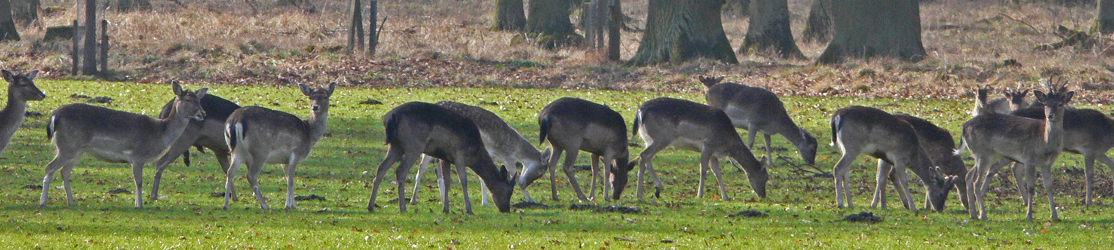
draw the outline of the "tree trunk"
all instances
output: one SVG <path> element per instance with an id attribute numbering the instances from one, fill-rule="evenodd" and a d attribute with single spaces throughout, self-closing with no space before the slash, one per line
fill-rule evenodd
<path id="1" fill-rule="evenodd" d="M 649 0 L 646 28 L 637 51 L 629 63 L 636 65 L 643 65 L 667 62 L 678 64 L 696 57 L 705 57 L 731 63 L 738 62 L 729 42 L 723 30 L 721 18 L 721 9 L 725 0 Z"/>
<path id="2" fill-rule="evenodd" d="M 41 7 L 41 3 L 40 0 L 16 0 L 11 2 L 11 13 L 16 23 L 20 25 L 25 25 L 39 20 L 39 11 Z"/>
<path id="3" fill-rule="evenodd" d="M 525 16 L 523 0 L 496 0 L 496 14 L 495 23 L 491 30 L 508 31 L 521 31 L 526 25 L 526 16 Z"/>
<path id="4" fill-rule="evenodd" d="M 1099 0 L 1097 6 L 1097 14 L 1092 29 L 1092 33 L 1098 32 L 1099 33 L 1108 34 L 1114 31 L 1114 0 Z"/>
<path id="5" fill-rule="evenodd" d="M 830 10 L 833 36 L 828 46 L 817 60 L 820 64 L 838 63 L 847 57 L 852 57 L 865 59 L 876 57 L 896 57 L 902 60 L 915 62 L 924 59 L 926 54 L 921 41 L 921 30 L 918 0 L 833 0 Z"/>
<path id="6" fill-rule="evenodd" d="M 554 48 L 567 45 L 575 45 L 579 44 L 582 37 L 576 34 L 573 26 L 570 20 L 570 0 L 531 0 L 529 7 L 529 17 L 527 20 L 526 31 L 536 37 L 538 43 L 546 48 Z"/>
<path id="7" fill-rule="evenodd" d="M 10 0 L 0 0 L 0 42 L 11 41 L 17 41 L 21 39 L 16 28 L 15 23 L 13 19 L 12 12 L 12 6 Z"/>
<path id="8" fill-rule="evenodd" d="M 97 25 L 96 20 L 97 14 L 96 16 L 97 7 L 96 0 L 85 0 L 85 11 L 86 15 L 85 20 L 85 35 L 83 49 L 84 53 L 82 67 L 83 65 L 83 74 L 88 75 L 96 75 L 97 69 L 96 59 L 97 45 L 96 29 Z"/>
<path id="9" fill-rule="evenodd" d="M 114 6 L 116 11 L 122 12 L 126 12 L 142 10 L 150 10 L 152 7 L 150 0 L 116 0 Z"/>
<path id="10" fill-rule="evenodd" d="M 810 42 L 823 43 L 828 42 L 831 38 L 831 23 L 829 11 L 831 0 L 814 0 L 810 10 L 802 36 L 803 42 Z"/>
<path id="11" fill-rule="evenodd" d="M 362 0 L 350 0 L 349 11 L 349 27 L 346 54 L 350 55 L 357 50 L 363 50 L 364 40 L 364 33 L 362 15 L 363 10 L 362 8 Z"/>
<path id="12" fill-rule="evenodd" d="M 749 6 L 749 13 L 750 19 L 747 33 L 745 36 L 743 43 L 738 52 L 741 54 L 753 54 L 758 52 L 771 50 L 775 52 L 782 58 L 806 59 L 795 44 L 790 27 L 788 5 L 786 0 L 752 0 Z"/>

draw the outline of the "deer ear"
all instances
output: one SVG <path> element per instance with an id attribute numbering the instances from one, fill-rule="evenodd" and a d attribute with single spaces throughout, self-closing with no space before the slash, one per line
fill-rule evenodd
<path id="1" fill-rule="evenodd" d="M 326 91 L 329 96 L 331 96 L 333 93 L 337 84 L 334 82 L 327 87 Z"/>
<path id="2" fill-rule="evenodd" d="M 309 95 L 313 92 L 313 89 L 309 86 L 305 84 L 299 83 L 298 86 L 303 94 L 308 96 Z"/>
<path id="3" fill-rule="evenodd" d="M 1035 97 L 1039 102 L 1043 103 L 1047 103 L 1046 100 L 1047 97 L 1045 93 L 1041 91 L 1037 90 L 1034 90 L 1033 93 Z"/>
<path id="4" fill-rule="evenodd" d="M 173 93 L 177 96 L 181 96 L 183 93 L 182 87 L 179 83 L 175 82 L 172 84 Z"/>
<path id="5" fill-rule="evenodd" d="M 546 147 L 543 151 L 541 155 L 541 160 L 546 163 L 548 163 L 552 155 L 552 148 L 550 147 Z"/>
<path id="6" fill-rule="evenodd" d="M 36 77 L 39 72 L 39 70 L 34 70 L 26 74 L 26 77 L 30 80 L 32 80 Z"/>
<path id="7" fill-rule="evenodd" d="M 0 75 L 1 73 L 4 80 L 9 82 L 10 83 L 14 83 L 13 79 L 13 74 L 11 71 L 4 69 L 6 70 L 0 70 Z"/>
<path id="8" fill-rule="evenodd" d="M 198 90 L 195 93 L 196 96 L 199 100 L 207 94 L 207 92 L 208 88 L 202 88 Z"/>
<path id="9" fill-rule="evenodd" d="M 1074 91 L 1069 91 L 1065 93 L 1062 99 L 1062 103 L 1067 103 L 1071 100 L 1075 93 Z"/>

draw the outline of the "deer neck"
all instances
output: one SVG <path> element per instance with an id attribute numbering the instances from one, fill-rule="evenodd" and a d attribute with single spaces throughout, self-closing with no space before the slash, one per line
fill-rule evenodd
<path id="1" fill-rule="evenodd" d="M 776 126 L 777 133 L 781 135 L 788 140 L 797 147 L 801 147 L 805 143 L 805 139 L 802 135 L 801 130 L 797 125 L 790 120 L 786 119 L 785 121 L 781 122 L 781 124 L 787 124 L 784 126 Z"/>
<path id="2" fill-rule="evenodd" d="M 178 139 L 189 124 L 190 118 L 185 115 L 177 111 L 177 108 L 173 108 L 167 118 L 157 120 L 160 130 L 155 133 L 159 143 L 165 147 L 165 145 L 169 145 Z"/>
<path id="3" fill-rule="evenodd" d="M 328 111 L 326 106 L 322 108 L 326 108 L 319 114 L 312 112 L 308 118 L 304 120 L 308 126 L 310 130 L 309 132 L 311 141 L 314 144 L 324 135 L 327 129 L 327 125 Z"/>
<path id="4" fill-rule="evenodd" d="M 1048 146 L 1050 148 L 1060 149 L 1062 145 L 1063 133 L 1063 116 L 1061 113 L 1055 123 L 1047 119 L 1044 128 L 1044 141 Z"/>
<path id="5" fill-rule="evenodd" d="M 10 89 L 7 95 L 7 104 L 0 112 L 0 119 L 3 119 L 3 127 L 7 128 L 13 124 L 17 126 L 23 121 L 26 110 L 26 101 L 15 97 L 15 92 Z"/>
<path id="6" fill-rule="evenodd" d="M 935 179 L 940 177 L 933 174 L 934 169 L 934 165 L 927 153 L 922 147 L 918 146 L 914 156 L 910 159 L 912 164 L 908 164 L 907 168 L 913 172 L 917 177 L 921 179 L 923 184 L 927 186 L 931 183 L 935 183 Z"/>

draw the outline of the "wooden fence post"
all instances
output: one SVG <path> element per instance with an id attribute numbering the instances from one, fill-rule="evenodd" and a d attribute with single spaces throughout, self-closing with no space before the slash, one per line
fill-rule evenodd
<path id="1" fill-rule="evenodd" d="M 80 59 L 80 48 L 79 41 L 80 35 L 78 23 L 78 20 L 74 19 L 71 31 L 72 33 L 72 54 L 71 56 L 73 61 L 72 64 L 71 75 L 78 75 L 79 71 Z"/>
<path id="2" fill-rule="evenodd" d="M 107 68 L 108 63 L 109 37 L 107 33 L 107 29 L 109 22 L 106 20 L 101 20 L 101 32 L 100 53 L 99 57 L 100 61 L 100 74 L 102 78 L 107 77 L 109 72 L 108 67 Z"/>
<path id="3" fill-rule="evenodd" d="M 96 54 L 97 41 L 96 32 L 97 34 L 96 26 L 97 28 L 96 15 L 97 7 L 96 0 L 86 0 L 85 13 L 86 11 L 85 28 L 84 55 L 82 69 L 84 75 L 96 75 L 97 71 Z"/>

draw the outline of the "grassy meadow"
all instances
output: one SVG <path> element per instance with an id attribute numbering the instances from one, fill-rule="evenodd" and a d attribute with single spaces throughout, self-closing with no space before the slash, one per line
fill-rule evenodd
<path id="1" fill-rule="evenodd" d="M 743 172 L 730 165 L 725 166 L 727 189 L 735 200 L 721 201 L 713 181 L 707 188 L 709 196 L 696 199 L 698 153 L 669 150 L 658 155 L 656 165 L 666 186 L 659 201 L 636 202 L 633 180 L 620 202 L 578 202 L 563 173 L 557 177 L 561 201 L 549 201 L 549 178 L 541 178 L 529 189 L 547 208 L 514 209 L 511 213 L 501 214 L 493 207 L 479 207 L 479 180 L 470 176 L 475 215 L 464 215 L 459 184 L 452 184 L 453 214 L 441 214 L 433 175 L 424 176 L 420 204 L 410 206 L 410 213 L 400 214 L 392 201 L 398 191 L 388 175 L 377 203 L 384 207 L 371 214 L 365 210 L 375 167 L 386 153 L 380 116 L 403 102 L 449 100 L 478 105 L 499 114 L 533 143 L 537 141 L 536 114 L 545 104 L 560 97 L 574 96 L 606 104 L 623 114 L 629 123 L 640 103 L 662 95 L 703 102 L 702 93 L 666 93 L 629 91 L 483 88 L 339 88 L 333 96 L 328 132 L 296 173 L 296 194 L 325 196 L 325 201 L 298 201 L 298 209 L 262 211 L 252 197 L 242 174 L 235 180 L 242 198 L 226 211 L 221 209 L 223 197 L 213 197 L 213 192 L 223 192 L 224 177 L 211 154 L 192 150 L 194 165 L 187 167 L 177 161 L 166 172 L 159 201 L 146 200 L 145 209 L 133 208 L 134 193 L 109 194 L 116 189 L 135 191 L 126 164 L 109 164 L 86 157 L 75 168 L 72 184 L 76 206 L 66 206 L 60 178 L 52 182 L 49 207 L 36 207 L 41 190 L 30 186 L 41 184 L 44 165 L 51 159 L 53 147 L 44 136 L 50 111 L 63 104 L 85 101 L 69 97 L 74 94 L 112 97 L 111 108 L 154 115 L 172 96 L 169 85 L 81 81 L 40 80 L 36 83 L 48 96 L 45 101 L 31 103 L 29 110 L 45 115 L 25 121 L 0 161 L 4 178 L 0 178 L 0 246 L 16 248 L 187 248 L 253 249 L 272 248 L 348 248 L 369 247 L 435 249 L 521 248 L 530 249 L 722 248 L 727 249 L 828 247 L 839 248 L 1078 248 L 1099 248 L 1114 245 L 1114 218 L 1108 182 L 1100 187 L 1097 206 L 1088 209 L 1082 204 L 1082 185 L 1059 185 L 1055 191 L 1063 222 L 1049 222 L 1044 190 L 1038 187 L 1036 222 L 1025 221 L 1024 208 L 1011 180 L 996 177 L 989 196 L 990 221 L 970 221 L 953 191 L 946 211 L 913 213 L 893 206 L 900 203 L 894 190 L 889 187 L 890 209 L 870 208 L 875 159 L 862 156 L 852 172 L 855 208 L 836 209 L 831 177 L 815 177 L 816 171 L 828 172 L 840 156 L 837 149 L 826 145 L 831 137 L 827 123 L 830 112 L 849 105 L 875 106 L 891 112 L 904 112 L 924 117 L 957 134 L 960 124 L 968 118 L 968 101 L 928 99 L 879 99 L 784 97 L 790 115 L 820 140 L 816 169 L 804 165 L 786 139 L 775 135 L 776 165 L 770 169 L 769 198 L 759 199 L 752 193 Z M 295 87 L 207 85 L 212 93 L 245 105 L 257 105 L 307 116 L 309 103 Z M 272 206 L 281 207 L 285 190 L 281 168 L 267 165 L 259 181 Z M 1083 168 L 1081 156 L 1065 154 L 1055 166 L 1057 183 L 1082 183 L 1082 175 L 1063 170 Z M 640 215 L 570 210 L 568 205 L 581 203 L 638 207 Z M 843 216 L 867 210 L 885 218 L 882 222 L 871 224 L 839 221 Z M 767 212 L 768 217 L 727 217 L 744 210 Z M 154 168 L 145 169 L 145 195 L 149 190 Z M 580 181 L 588 183 L 590 171 L 578 171 Z M 914 196 L 923 196 L 923 189 L 914 184 Z M 368 99 L 380 100 L 383 104 L 359 104 Z M 1111 174 L 1107 167 L 1096 167 L 1103 176 Z M 588 164 L 588 157 L 582 155 L 577 164 Z M 511 203 L 523 201 L 517 191 Z M 191 90 L 203 86 L 186 84 Z M 642 148 L 631 147 L 632 155 Z"/>

